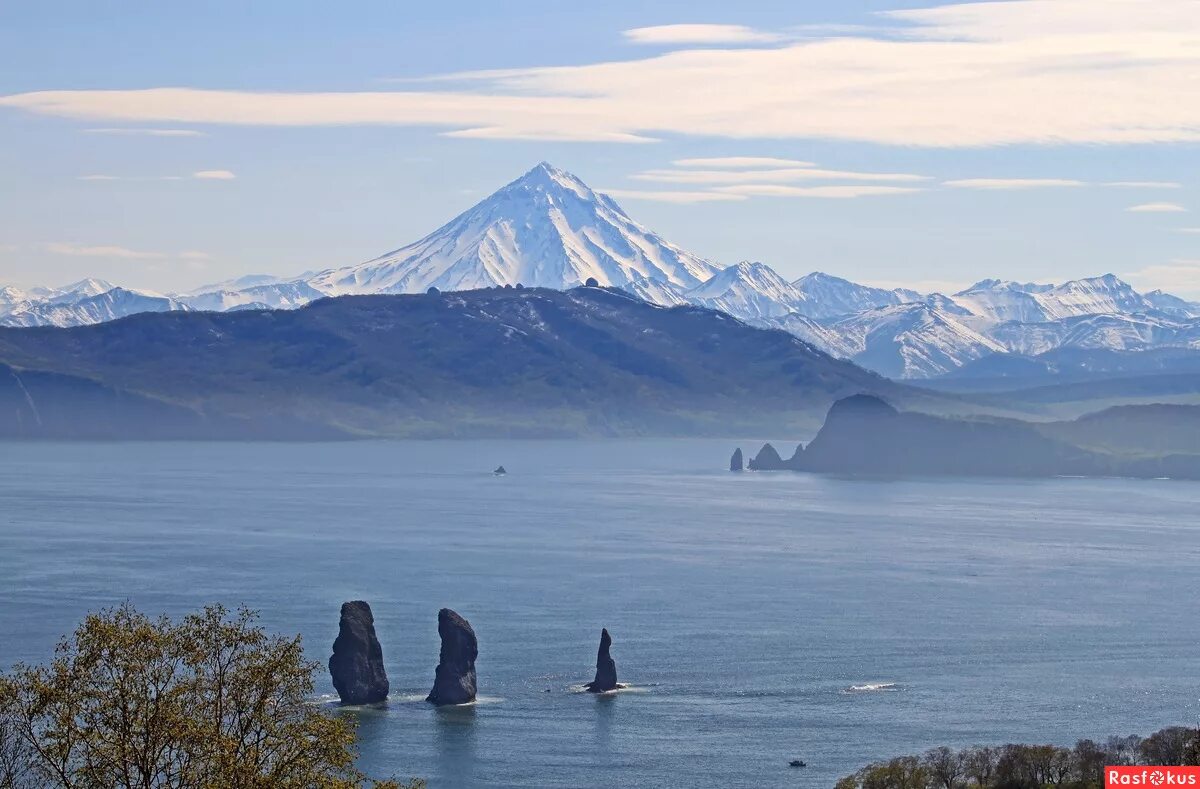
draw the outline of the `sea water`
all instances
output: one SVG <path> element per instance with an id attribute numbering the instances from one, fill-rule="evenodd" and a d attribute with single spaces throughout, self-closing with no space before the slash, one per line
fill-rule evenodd
<path id="1" fill-rule="evenodd" d="M 733 474 L 725 470 L 734 441 L 477 441 L 473 442 L 0 444 L 0 665 L 48 659 L 56 639 L 72 630 L 85 613 L 128 600 L 147 612 L 178 615 L 212 602 L 253 607 L 271 631 L 303 634 L 308 657 L 325 663 L 337 630 L 339 605 L 353 598 L 371 602 L 392 686 L 392 700 L 380 708 L 335 711 L 358 719 L 362 768 L 375 776 L 425 776 L 432 786 L 826 786 L 868 761 L 943 745 L 1061 742 L 1196 723 L 1200 715 L 1200 483 L 1114 480 L 852 480 L 786 472 Z M 423 703 L 437 660 L 436 612 L 445 605 L 468 617 L 479 636 L 479 704 L 440 710 Z M 613 633 L 613 656 L 627 691 L 598 697 L 579 691 L 592 674 L 601 627 Z M 322 671 L 314 703 L 327 703 L 334 689 Z"/>

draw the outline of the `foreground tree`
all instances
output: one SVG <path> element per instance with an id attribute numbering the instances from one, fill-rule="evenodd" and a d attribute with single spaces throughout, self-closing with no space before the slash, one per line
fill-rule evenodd
<path id="1" fill-rule="evenodd" d="M 234 614 L 216 605 L 175 623 L 165 617 L 152 620 L 127 605 L 87 617 L 71 638 L 61 641 L 49 666 L 17 666 L 10 675 L 0 678 L 0 787 L 18 789 L 26 787 L 120 787 L 146 789 L 309 787 L 348 789 L 369 783 L 354 767 L 354 727 L 347 718 L 329 716 L 309 703 L 316 664 L 305 661 L 299 639 L 268 635 L 256 622 L 256 614 L 244 609 Z M 393 782 L 379 782 L 376 789 L 400 786 Z"/>
<path id="2" fill-rule="evenodd" d="M 965 758 L 963 754 L 943 746 L 927 751 L 922 758 L 922 763 L 937 786 L 941 789 L 954 789 L 964 772 L 965 766 Z"/>

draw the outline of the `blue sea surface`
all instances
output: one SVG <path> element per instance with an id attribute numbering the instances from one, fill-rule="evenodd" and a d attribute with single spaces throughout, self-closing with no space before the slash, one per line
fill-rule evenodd
<path id="1" fill-rule="evenodd" d="M 211 602 L 254 607 L 271 630 L 302 634 L 311 659 L 327 660 L 343 600 L 370 601 L 394 692 L 385 708 L 347 711 L 360 722 L 361 767 L 376 776 L 424 776 L 433 787 L 720 786 L 827 786 L 867 761 L 942 745 L 1059 742 L 1196 723 L 1200 710 L 1200 483 L 1075 479 L 859 481 L 785 472 L 732 474 L 724 470 L 735 441 L 640 441 L 0 444 L 0 665 L 49 659 L 53 644 L 88 612 L 129 600 L 146 611 L 181 614 Z M 436 610 L 445 605 L 468 617 L 479 636 L 479 705 L 437 710 L 422 702 L 437 662 Z M 598 697 L 577 691 L 591 677 L 601 628 L 608 627 L 624 692 Z M 317 693 L 334 692 L 324 672 Z"/>

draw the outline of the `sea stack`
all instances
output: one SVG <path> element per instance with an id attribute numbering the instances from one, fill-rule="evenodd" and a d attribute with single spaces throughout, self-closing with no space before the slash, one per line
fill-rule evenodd
<path id="1" fill-rule="evenodd" d="M 730 471 L 739 472 L 743 470 L 744 463 L 743 458 L 743 454 L 740 448 L 736 448 L 730 460 Z"/>
<path id="2" fill-rule="evenodd" d="M 476 636 L 469 622 L 452 610 L 443 607 L 438 613 L 438 630 L 441 641 L 440 658 L 436 669 L 434 685 L 426 700 L 438 706 L 462 704 L 472 701 L 476 698 L 476 679 L 475 662 L 478 652 Z"/>
<path id="3" fill-rule="evenodd" d="M 333 653 L 328 664 L 334 687 L 343 703 L 356 705 L 382 702 L 388 697 L 389 685 L 383 662 L 381 646 L 376 636 L 372 612 L 368 603 L 364 601 L 343 602 L 340 613 L 339 633 L 333 644 Z"/>
<path id="4" fill-rule="evenodd" d="M 605 627 L 602 631 L 597 657 L 595 680 L 584 686 L 588 692 L 599 693 L 616 689 L 621 687 L 618 683 L 615 663 L 610 654 L 610 649 L 612 642 L 610 634 Z"/>
<path id="5" fill-rule="evenodd" d="M 748 465 L 751 470 L 777 470 L 783 468 L 783 463 L 782 459 L 772 444 L 766 443 L 755 457 L 750 460 Z"/>

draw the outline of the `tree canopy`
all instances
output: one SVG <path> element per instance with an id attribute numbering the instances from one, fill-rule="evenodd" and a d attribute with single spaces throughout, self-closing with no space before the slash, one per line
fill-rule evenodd
<path id="1" fill-rule="evenodd" d="M 1073 748 L 1050 745 L 1010 744 L 998 747 L 980 746 L 958 750 L 945 747 L 931 749 L 920 756 L 904 756 L 870 764 L 838 781 L 836 789 L 1066 789 L 1101 789 L 1104 785 L 1103 769 L 1107 765 L 1200 765 L 1200 729 L 1176 726 L 1163 729 L 1145 738 L 1137 736 L 1112 736 L 1101 744 L 1089 739 L 1079 740 Z"/>
<path id="2" fill-rule="evenodd" d="M 127 605 L 89 615 L 72 636 L 61 640 L 50 663 L 39 666 L 19 665 L 0 679 L 0 788 L 22 789 L 30 787 L 159 789 L 293 787 L 336 789 L 372 785 L 379 789 L 399 789 L 395 781 L 370 782 L 354 767 L 355 724 L 345 716 L 331 716 L 310 702 L 317 664 L 305 660 L 299 637 L 270 636 L 258 624 L 255 612 L 211 606 L 175 622 L 164 616 L 153 620 Z"/>

